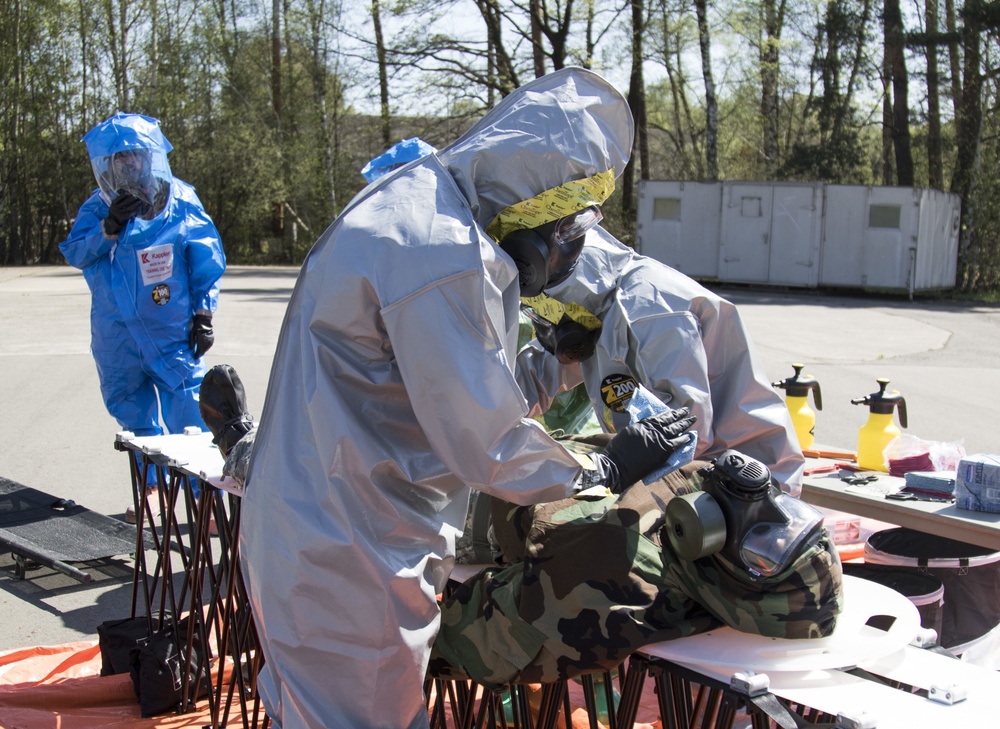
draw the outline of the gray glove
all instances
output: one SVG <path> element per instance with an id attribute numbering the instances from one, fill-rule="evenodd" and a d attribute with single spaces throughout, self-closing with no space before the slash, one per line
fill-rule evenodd
<path id="1" fill-rule="evenodd" d="M 673 453 L 687 442 L 686 433 L 696 421 L 687 407 L 655 415 L 628 426 L 612 438 L 602 453 L 596 453 L 592 455 L 604 484 L 614 493 L 619 493 L 660 468 Z"/>

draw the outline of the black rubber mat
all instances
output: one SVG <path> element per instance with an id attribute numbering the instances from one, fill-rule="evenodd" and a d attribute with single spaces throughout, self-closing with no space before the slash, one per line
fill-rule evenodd
<path id="1" fill-rule="evenodd" d="M 92 511 L 75 503 L 29 487 L 0 476 L 0 545 L 23 557 L 60 569 L 55 563 L 85 562 L 134 553 L 136 544 L 136 526 Z"/>

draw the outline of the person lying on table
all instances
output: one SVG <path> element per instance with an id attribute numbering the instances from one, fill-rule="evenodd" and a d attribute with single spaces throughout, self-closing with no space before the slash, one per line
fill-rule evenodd
<path id="1" fill-rule="evenodd" d="M 441 604 L 441 629 L 433 646 L 428 673 L 440 678 L 469 679 L 495 689 L 514 683 L 546 683 L 619 666 L 633 651 L 651 643 L 692 635 L 726 625 L 745 632 L 780 638 L 819 638 L 831 635 L 843 605 L 841 564 L 832 539 L 816 509 L 779 491 L 765 464 L 730 449 L 713 462 L 693 461 L 647 485 L 635 484 L 618 495 L 596 488 L 591 494 L 525 507 L 494 499 L 492 507 L 493 536 L 501 565 L 485 569 L 456 588 Z M 241 380 L 232 367 L 220 364 L 208 372 L 202 386 L 202 414 L 226 461 L 224 473 L 242 484 L 255 437 Z M 669 506 L 676 499 L 697 503 L 707 493 L 720 511 L 698 508 L 714 518 L 702 544 L 677 536 L 676 524 L 691 510 Z M 563 445 L 581 454 L 592 453 L 612 440 L 609 434 L 562 438 Z"/>
<path id="2" fill-rule="evenodd" d="M 511 684 L 546 683 L 616 667 L 644 645 L 701 633 L 726 625 L 744 632 L 779 638 L 819 638 L 831 635 L 843 605 L 841 564 L 832 539 L 816 509 L 780 491 L 764 464 L 730 449 L 711 462 L 693 461 L 647 486 L 639 483 L 618 496 L 607 493 L 521 507 L 501 502 L 493 504 L 493 530 L 506 565 L 487 568 L 460 585 L 441 604 L 441 628 L 434 644 L 429 670 L 434 677 L 471 680 L 494 689 Z M 725 544 L 714 554 L 693 559 L 682 558 L 691 545 L 671 537 L 674 512 L 668 505 L 677 498 L 695 499 L 700 492 L 709 492 L 725 516 Z"/>

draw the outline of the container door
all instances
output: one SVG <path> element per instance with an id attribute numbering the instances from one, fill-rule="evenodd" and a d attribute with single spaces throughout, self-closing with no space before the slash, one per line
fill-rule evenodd
<path id="1" fill-rule="evenodd" d="M 768 277 L 768 283 L 792 286 L 814 286 L 818 285 L 820 226 L 822 207 L 822 186 L 818 183 L 813 185 L 775 185 L 773 189 Z"/>
<path id="2" fill-rule="evenodd" d="M 915 290 L 942 289 L 954 288 L 956 277 L 959 224 L 960 220 L 960 199 L 958 195 L 934 190 L 922 190 L 919 215 L 920 219 L 917 246 L 917 268 L 915 278 Z"/>
<path id="3" fill-rule="evenodd" d="M 867 223 L 864 240 L 862 287 L 909 288 L 914 271 L 917 227 L 918 193 L 911 188 L 891 188 L 879 187 L 870 189 L 867 208 Z"/>
<path id="4" fill-rule="evenodd" d="M 827 185 L 825 189 L 820 277 L 819 285 L 848 286 L 860 286 L 863 275 L 863 255 L 867 214 L 868 188 L 861 186 Z"/>
<path id="5" fill-rule="evenodd" d="M 719 277 L 722 281 L 761 283 L 768 282 L 771 238 L 771 212 L 773 189 L 770 185 L 750 183 L 726 183 L 723 188 L 722 237 Z"/>
<path id="6" fill-rule="evenodd" d="M 713 279 L 718 277 L 721 184 L 672 181 L 642 181 L 640 185 L 637 221 L 636 247 L 639 253 L 660 261 L 693 278 Z"/>

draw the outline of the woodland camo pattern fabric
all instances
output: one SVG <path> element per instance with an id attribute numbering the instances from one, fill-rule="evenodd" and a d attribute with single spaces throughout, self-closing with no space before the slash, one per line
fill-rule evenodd
<path id="1" fill-rule="evenodd" d="M 470 678 L 493 689 L 513 683 L 544 683 L 616 667 L 642 645 L 692 635 L 726 625 L 745 632 L 780 638 L 817 638 L 831 635 L 842 606 L 842 570 L 831 536 L 825 531 L 786 571 L 768 580 L 751 582 L 714 556 L 690 562 L 677 558 L 663 534 L 665 503 L 676 495 L 702 488 L 698 460 L 646 487 L 638 484 L 621 495 L 587 499 L 573 498 L 525 507 L 495 501 L 492 514 L 495 536 L 510 566 L 485 569 L 452 592 L 442 603 L 441 627 L 431 659 L 430 674 L 446 678 Z"/>

